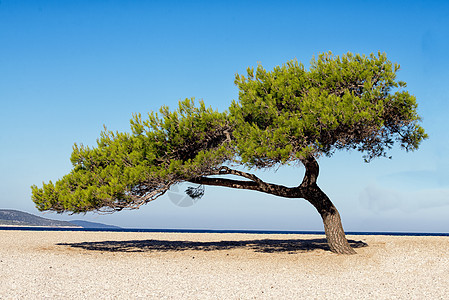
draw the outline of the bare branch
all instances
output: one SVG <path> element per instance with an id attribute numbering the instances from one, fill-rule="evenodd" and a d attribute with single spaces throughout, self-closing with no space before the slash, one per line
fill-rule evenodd
<path id="1" fill-rule="evenodd" d="M 242 171 L 235 170 L 225 166 L 221 166 L 218 171 L 218 174 L 209 174 L 212 175 L 226 175 L 224 174 L 234 175 L 246 178 L 259 184 L 260 185 L 266 184 L 262 180 L 253 174 L 244 172 Z"/>
<path id="2" fill-rule="evenodd" d="M 258 191 L 277 196 L 289 198 L 304 198 L 304 189 L 301 187 L 287 187 L 280 185 L 268 183 L 261 181 L 262 184 L 253 181 L 231 180 L 233 179 L 219 178 L 200 177 L 189 180 L 189 182 L 206 185 L 215 186 L 227 187 L 231 188 L 253 190 Z"/>

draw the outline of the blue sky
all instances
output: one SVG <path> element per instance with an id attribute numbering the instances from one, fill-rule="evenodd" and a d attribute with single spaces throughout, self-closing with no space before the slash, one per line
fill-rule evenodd
<path id="1" fill-rule="evenodd" d="M 219 110 L 225 110 L 239 94 L 233 83 L 235 75 L 260 62 L 267 70 L 295 58 L 308 65 L 311 58 L 321 52 L 331 51 L 335 54 L 385 52 L 390 60 L 401 65 L 398 77 L 408 83 L 408 90 L 417 97 L 424 127 L 430 136 L 417 152 L 409 153 L 396 148 L 391 152 L 393 160 L 381 159 L 365 164 L 359 153 L 342 152 L 320 160 L 321 172 L 318 183 L 333 201 L 341 213 L 345 229 L 349 231 L 404 231 L 449 232 L 449 134 L 446 120 L 449 110 L 449 2 L 444 1 L 172 1 L 23 1 L 1 0 L 0 9 L 0 208 L 18 209 L 46 217 L 66 220 L 82 219 L 127 227 L 291 230 L 323 230 L 321 219 L 312 206 L 302 199 L 289 200 L 255 192 L 207 187 L 205 196 L 189 208 L 174 205 L 167 194 L 140 209 L 105 215 L 91 214 L 71 216 L 37 212 L 30 197 L 30 185 L 56 180 L 71 170 L 70 158 L 73 142 L 94 145 L 104 125 L 111 130 L 128 131 L 132 113 L 154 111 L 164 104 L 175 107 L 180 99 L 194 97 Z M 299 167 L 286 167 L 278 170 L 257 172 L 263 179 L 287 185 L 297 185 L 302 179 L 304 170 Z"/>

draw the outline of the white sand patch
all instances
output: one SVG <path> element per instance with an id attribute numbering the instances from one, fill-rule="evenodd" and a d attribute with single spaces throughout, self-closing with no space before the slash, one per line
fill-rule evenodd
<path id="1" fill-rule="evenodd" d="M 347 236 L 350 240 L 367 242 L 368 246 L 355 249 L 358 255 L 348 256 L 336 255 L 328 251 L 322 235 L 282 235 L 195 233 L 135 233 L 113 232 L 54 232 L 10 231 L 0 231 L 0 299 L 29 299 L 33 298 L 74 299 L 148 298 L 153 299 L 364 299 L 426 299 L 443 299 L 449 295 L 449 237 Z"/>

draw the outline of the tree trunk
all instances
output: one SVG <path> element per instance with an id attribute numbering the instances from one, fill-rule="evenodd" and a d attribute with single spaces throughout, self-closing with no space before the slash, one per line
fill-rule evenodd
<path id="1" fill-rule="evenodd" d="M 350 246 L 346 238 L 342 225 L 340 216 L 338 211 L 329 198 L 317 185 L 317 180 L 319 173 L 319 167 L 318 163 L 314 157 L 312 156 L 302 160 L 306 170 L 303 181 L 300 186 L 303 190 L 303 197 L 315 207 L 321 216 L 323 221 L 326 237 L 331 251 L 338 254 L 356 254 L 355 250 Z"/>
<path id="2" fill-rule="evenodd" d="M 302 182 L 298 187 L 292 188 L 264 182 L 254 175 L 240 171 L 231 169 L 224 166 L 209 175 L 236 175 L 250 180 L 237 180 L 225 178 L 196 177 L 189 180 L 190 182 L 200 184 L 258 191 L 282 197 L 293 198 L 303 198 L 310 202 L 317 210 L 320 214 L 323 220 L 326 237 L 331 251 L 338 254 L 356 254 L 355 250 L 350 246 L 346 238 L 342 225 L 339 213 L 331 201 L 323 191 L 318 186 L 316 182 L 319 174 L 319 165 L 313 156 L 302 160 L 306 170 L 304 178 Z"/>
<path id="3" fill-rule="evenodd" d="M 349 244 L 346 238 L 338 211 L 335 209 L 334 213 L 326 214 L 322 217 L 324 225 L 326 237 L 331 251 L 338 254 L 356 254 L 356 252 Z"/>
<path id="4" fill-rule="evenodd" d="M 346 238 L 343 228 L 339 212 L 324 192 L 315 184 L 311 188 L 310 186 L 306 198 L 317 210 L 320 214 L 322 218 L 327 241 L 331 251 L 338 254 L 356 254 L 355 250 L 350 246 Z"/>

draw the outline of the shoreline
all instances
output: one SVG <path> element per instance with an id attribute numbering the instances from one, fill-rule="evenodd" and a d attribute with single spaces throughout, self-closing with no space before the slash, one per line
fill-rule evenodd
<path id="1" fill-rule="evenodd" d="M 121 227 L 113 228 L 102 228 L 75 226 L 40 226 L 18 225 L 4 225 L 0 224 L 0 230 L 18 230 L 41 231 L 70 231 L 76 229 L 73 231 L 100 232 L 121 232 L 170 233 L 224 233 L 247 234 L 265 234 L 269 235 L 274 234 L 284 234 L 288 235 L 292 234 L 309 235 L 324 235 L 325 231 L 300 231 L 278 230 L 238 229 L 226 230 L 228 229 L 164 229 L 132 228 Z M 395 231 L 386 232 L 384 231 L 372 231 L 374 232 L 364 231 L 359 232 L 351 231 L 345 231 L 345 235 L 370 236 L 375 236 L 379 235 L 388 236 L 449 236 L 449 232 L 417 232 Z"/>
<path id="2" fill-rule="evenodd" d="M 444 298 L 449 292 L 449 238 L 445 236 L 391 236 L 375 235 L 369 236 L 347 235 L 348 239 L 356 246 L 357 255 L 347 256 L 337 255 L 328 251 L 324 235 L 300 234 L 189 233 L 118 232 L 104 231 L 38 231 L 0 230 L 0 299 L 33 298 L 57 298 L 82 299 L 91 298 L 108 299 L 116 297 L 160 299 L 208 299 L 213 298 L 248 299 L 261 298 L 308 299 L 313 298 L 334 299 L 397 298 L 401 299 L 418 298 Z"/>
<path id="3" fill-rule="evenodd" d="M 15 227 L 23 229 L 30 228 L 41 229 L 45 230 L 46 229 L 53 229 L 51 228 L 58 229 L 64 229 L 62 230 L 68 229 L 66 230 L 75 229 L 83 229 L 83 227 L 74 225 L 75 226 L 49 226 L 29 225 L 18 225 L 0 224 L 0 230 L 4 229 L 6 230 L 10 230 L 10 228 L 14 228 Z"/>

